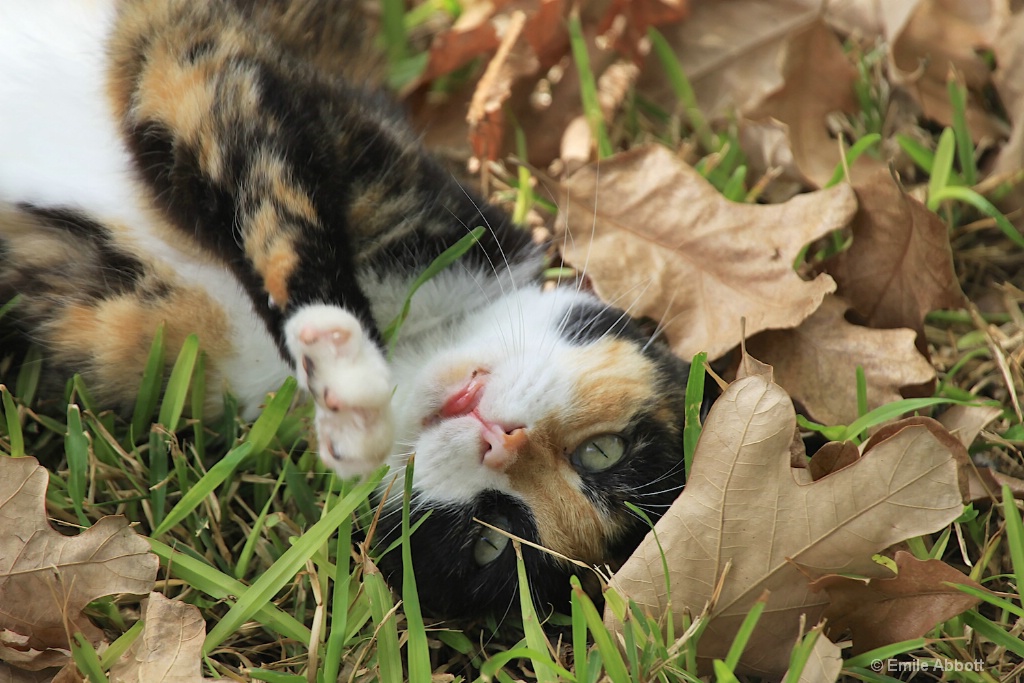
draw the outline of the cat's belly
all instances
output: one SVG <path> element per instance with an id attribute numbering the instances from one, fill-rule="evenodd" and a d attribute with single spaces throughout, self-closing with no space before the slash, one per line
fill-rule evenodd
<path id="1" fill-rule="evenodd" d="M 219 369 L 248 415 L 252 415 L 267 391 L 276 389 L 290 371 L 240 283 L 227 268 L 187 245 L 165 241 L 166 226 L 136 179 L 132 159 L 120 135 L 106 83 L 106 41 L 113 27 L 116 3 L 111 0 L 1 0 L 0 5 L 0 202 L 75 209 L 112 228 L 124 247 L 167 264 L 184 284 L 201 285 L 220 306 L 231 327 L 231 350 L 218 359 Z"/>

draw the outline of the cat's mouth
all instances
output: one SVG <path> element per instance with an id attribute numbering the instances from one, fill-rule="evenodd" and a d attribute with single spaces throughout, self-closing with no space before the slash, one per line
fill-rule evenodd
<path id="1" fill-rule="evenodd" d="M 527 442 L 526 428 L 522 425 L 504 425 L 489 419 L 481 414 L 478 408 L 486 386 L 486 377 L 489 373 L 485 370 L 479 369 L 474 371 L 467 381 L 447 397 L 436 412 L 424 420 L 424 426 L 434 425 L 444 420 L 470 416 L 474 418 L 481 424 L 481 462 L 494 469 L 504 470 L 515 461 L 518 452 Z"/>

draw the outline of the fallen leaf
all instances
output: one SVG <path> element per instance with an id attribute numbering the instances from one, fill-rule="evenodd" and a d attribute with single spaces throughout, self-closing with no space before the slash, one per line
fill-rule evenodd
<path id="1" fill-rule="evenodd" d="M 849 441 L 837 442 L 833 441 L 823 445 L 811 458 L 807 468 L 810 472 L 813 481 L 819 480 L 856 462 L 862 456 L 855 443 Z"/>
<path id="2" fill-rule="evenodd" d="M 859 417 L 855 379 L 857 366 L 863 367 L 867 386 L 868 409 L 872 409 L 901 398 L 900 388 L 933 382 L 936 370 L 915 348 L 915 333 L 908 329 L 878 330 L 852 324 L 845 319 L 846 304 L 838 297 L 827 297 L 818 310 L 794 329 L 765 331 L 747 341 L 749 351 L 774 366 L 777 381 L 800 402 L 815 421 L 828 425 L 849 424 Z"/>
<path id="3" fill-rule="evenodd" d="M 687 0 L 612 0 L 610 7 L 598 28 L 598 32 L 603 34 L 613 27 L 620 16 L 624 19 L 624 23 L 614 43 L 615 48 L 624 55 L 637 56 L 638 44 L 646 35 L 649 27 L 677 22 L 687 18 L 689 11 Z"/>
<path id="4" fill-rule="evenodd" d="M 517 11 L 512 14 L 498 49 L 477 85 L 467 115 L 470 142 L 475 158 L 479 160 L 496 160 L 502 152 L 501 144 L 504 136 L 504 121 L 503 106 L 510 96 L 513 83 L 518 77 L 535 72 L 540 67 L 535 57 L 523 50 L 513 53 L 526 21 L 525 13 Z"/>
<path id="5" fill-rule="evenodd" d="M 837 294 L 847 300 L 864 319 L 867 325 L 874 328 L 909 328 L 917 332 L 919 348 L 925 346 L 924 318 L 931 310 L 963 308 L 966 300 L 954 269 L 948 228 L 936 214 L 902 190 L 887 170 L 882 170 L 857 187 L 858 209 L 852 224 L 853 243 L 850 248 L 825 263 L 823 269 L 837 281 Z"/>
<path id="6" fill-rule="evenodd" d="M 965 448 L 969 448 L 982 430 L 990 423 L 1003 413 L 1000 407 L 989 405 L 954 405 L 947 409 L 938 419 L 939 423 L 962 443 Z"/>
<path id="7" fill-rule="evenodd" d="M 792 33 L 784 43 L 781 54 L 783 85 L 748 115 L 753 120 L 770 119 L 781 123 L 787 132 L 795 164 L 809 184 L 820 188 L 829 181 L 841 159 L 839 144 L 828 128 L 828 117 L 836 112 L 851 114 L 859 109 L 853 93 L 857 76 L 856 69 L 832 30 L 820 19 Z M 880 163 L 868 155 L 862 155 L 850 170 L 854 180 L 875 170 Z"/>
<path id="8" fill-rule="evenodd" d="M 811 591 L 806 577 L 848 573 L 875 576 L 882 574 L 870 556 L 905 539 L 932 532 L 952 522 L 962 511 L 957 457 L 925 424 L 904 425 L 854 464 L 811 484 L 798 485 L 789 466 L 789 445 L 796 420 L 791 401 L 781 387 L 758 375 L 734 382 L 714 404 L 701 432 L 688 485 L 661 521 L 634 554 L 613 577 L 610 586 L 657 618 L 671 607 L 676 633 L 681 633 L 683 614 L 697 615 L 709 600 L 726 567 L 730 566 L 698 646 L 698 660 L 707 668 L 712 658 L 723 658 L 747 611 L 764 590 L 770 591 L 768 604 L 741 659 L 741 671 L 776 678 L 789 667 L 789 652 L 801 628 L 801 615 L 811 624 L 818 621 L 828 603 L 825 595 Z M 620 634 L 623 625 L 606 609 L 606 624 Z M 668 566 L 671 591 L 667 592 L 662 568 Z"/>
<path id="9" fill-rule="evenodd" d="M 992 80 L 1012 123 L 1011 135 L 996 158 L 993 168 L 993 174 L 1005 174 L 1019 172 L 1024 165 L 1024 13 L 1018 13 L 1008 20 L 993 44 L 997 66 Z"/>
<path id="10" fill-rule="evenodd" d="M 1003 137 L 1003 127 L 989 114 L 982 102 L 981 93 L 991 80 L 991 73 L 980 52 L 992 47 L 999 30 L 1008 16 L 1007 0 L 921 0 L 903 27 L 888 27 L 886 31 L 890 46 L 891 75 L 895 83 L 902 83 L 921 105 L 924 115 L 944 125 L 952 125 L 952 108 L 947 90 L 947 80 L 952 69 L 962 76 L 968 89 L 967 124 L 975 141 Z"/>
<path id="11" fill-rule="evenodd" d="M 125 593 L 144 595 L 150 591 L 156 578 L 158 558 L 149 551 L 149 544 L 128 527 L 127 519 L 119 516 L 105 517 L 77 536 L 64 536 L 51 528 L 46 518 L 45 501 L 48 473 L 31 457 L 15 458 L 0 458 L 0 606 L 0 628 L 25 636 L 22 647 L 44 652 L 54 649 L 70 649 L 68 639 L 71 632 L 80 631 L 94 644 L 102 640 L 102 632 L 88 621 L 81 611 L 88 603 L 105 596 Z"/>
<path id="12" fill-rule="evenodd" d="M 982 590 L 982 586 L 944 562 L 934 559 L 923 561 L 904 551 L 898 551 L 895 556 L 898 573 L 895 577 L 861 580 L 832 575 L 823 577 L 811 583 L 814 589 L 827 591 L 831 603 L 825 611 L 830 636 L 834 639 L 852 637 L 853 645 L 851 651 L 854 655 L 897 642 L 921 637 L 937 625 L 975 606 L 980 600 L 943 583 L 964 584 Z"/>
<path id="13" fill-rule="evenodd" d="M 178 601 L 168 599 L 159 593 L 152 592 L 146 604 L 143 617 L 144 629 L 128 650 L 111 668 L 109 674 L 112 683 L 201 683 L 214 680 L 201 676 L 202 648 L 206 633 L 206 625 L 197 607 Z"/>
<path id="14" fill-rule="evenodd" d="M 55 670 L 43 671 L 27 671 L 5 664 L 0 660 L 0 683 L 50 683 L 54 680 Z"/>
<path id="15" fill-rule="evenodd" d="M 633 315 L 660 319 L 675 352 L 686 359 L 703 350 L 715 359 L 739 343 L 742 336 L 741 320 L 745 318 L 747 335 L 766 329 L 792 327 L 810 315 L 835 285 L 827 276 L 804 282 L 791 266 L 802 245 L 845 225 L 856 210 L 852 190 L 846 185 L 799 196 L 781 205 L 752 205 L 729 202 L 694 170 L 661 146 L 636 148 L 579 170 L 563 184 L 568 198 L 559 218 L 563 259 L 586 273 L 604 300 L 629 309 Z"/>
<path id="16" fill-rule="evenodd" d="M 735 113 L 746 114 L 760 105 L 769 95 L 782 87 L 784 82 L 781 66 L 781 56 L 785 42 L 792 33 L 814 21 L 819 11 L 820 0 L 799 0 L 783 3 L 768 3 L 758 0 L 698 0 L 691 3 L 690 17 L 684 21 L 661 30 L 692 84 L 699 108 L 710 119 L 724 118 Z M 640 82 L 640 90 L 664 108 L 670 110 L 677 105 L 677 99 L 661 66 L 651 55 Z"/>

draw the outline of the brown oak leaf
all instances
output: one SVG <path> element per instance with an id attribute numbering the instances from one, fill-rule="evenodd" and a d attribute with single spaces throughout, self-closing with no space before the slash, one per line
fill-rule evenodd
<path id="1" fill-rule="evenodd" d="M 858 209 L 852 224 L 853 242 L 850 248 L 825 263 L 823 269 L 837 281 L 837 294 L 847 300 L 864 319 L 867 325 L 874 328 L 911 328 L 917 333 L 919 348 L 924 345 L 924 316 L 932 310 L 964 307 L 966 301 L 954 269 L 948 229 L 942 220 L 920 202 L 903 191 L 887 170 L 883 170 L 861 185 L 857 185 Z"/>
<path id="2" fill-rule="evenodd" d="M 790 649 L 801 629 L 801 615 L 816 624 L 828 604 L 825 595 L 811 591 L 807 576 L 848 573 L 879 577 L 883 572 L 870 556 L 903 540 L 934 531 L 953 521 L 963 510 L 958 478 L 959 457 L 926 424 L 902 424 L 858 461 L 812 484 L 798 484 L 790 466 L 789 446 L 796 415 L 786 391 L 760 374 L 734 382 L 714 404 L 703 428 L 688 485 L 649 537 L 613 577 L 611 587 L 657 617 L 670 609 L 678 634 L 685 613 L 695 616 L 706 606 L 728 566 L 719 595 L 709 608 L 709 621 L 698 645 L 698 659 L 706 666 L 724 656 L 749 608 L 768 589 L 768 604 L 740 661 L 742 670 L 778 679 L 788 666 Z M 620 632 L 622 627 L 609 606 L 604 617 L 609 627 Z M 668 585 L 662 569 L 667 566 L 670 573 Z"/>
<path id="3" fill-rule="evenodd" d="M 703 350 L 715 359 L 739 343 L 743 335 L 741 320 L 746 319 L 746 333 L 794 326 L 811 314 L 835 285 L 827 276 L 804 282 L 791 266 L 802 245 L 847 224 L 856 209 L 852 190 L 846 185 L 798 196 L 780 205 L 748 205 L 728 201 L 698 173 L 662 146 L 647 146 L 583 167 L 564 183 L 567 200 L 558 221 L 564 228 L 559 237 L 565 261 L 585 272 L 602 298 L 631 312 L 661 320 L 674 351 L 686 359 Z"/>
<path id="4" fill-rule="evenodd" d="M 150 594 L 143 614 L 144 626 L 142 632 L 127 651 L 110 669 L 111 683 L 201 683 L 214 680 L 201 676 L 202 648 L 206 633 L 206 625 L 197 607 L 182 602 L 168 599 L 161 594 L 155 592 Z"/>
<path id="5" fill-rule="evenodd" d="M 944 583 L 964 584 L 983 591 L 982 586 L 946 563 L 934 559 L 923 561 L 904 551 L 898 551 L 895 556 L 898 573 L 892 577 L 862 580 L 832 575 L 822 577 L 811 584 L 814 589 L 827 591 L 830 601 L 825 616 L 829 624 L 829 632 L 833 639 L 852 637 L 852 655 L 897 642 L 921 637 L 937 625 L 975 606 L 980 600 Z"/>
<path id="6" fill-rule="evenodd" d="M 828 182 L 841 160 L 840 147 L 828 128 L 827 117 L 835 112 L 854 113 L 858 107 L 854 94 L 854 86 L 857 76 L 856 69 L 836 36 L 824 20 L 817 20 L 795 32 L 785 41 L 782 56 L 784 85 L 748 115 L 752 119 L 772 119 L 783 125 L 788 136 L 794 163 L 809 184 L 820 188 Z M 855 181 L 878 167 L 879 162 L 863 154 L 849 171 Z"/>
<path id="7" fill-rule="evenodd" d="M 69 636 L 78 630 L 94 643 L 101 641 L 102 633 L 81 612 L 88 603 L 105 596 L 125 593 L 144 595 L 150 591 L 156 578 L 158 558 L 150 552 L 149 544 L 129 527 L 124 517 L 107 516 L 77 536 L 65 536 L 51 528 L 46 518 L 45 501 L 48 473 L 32 458 L 1 457 L 0 462 L 0 606 L 0 629 L 24 636 L 20 649 L 38 651 L 51 666 L 49 652 L 69 649 Z M 12 639 L 6 639 L 6 646 L 12 646 Z M 18 666 L 31 668 L 23 662 Z"/>
<path id="8" fill-rule="evenodd" d="M 849 323 L 845 318 L 846 304 L 836 297 L 827 297 L 819 309 L 796 328 L 787 330 L 770 330 L 752 337 L 747 343 L 749 351 L 774 366 L 776 379 L 797 400 L 801 402 L 812 418 L 825 424 L 849 424 L 859 417 L 856 392 L 856 367 L 861 366 L 865 374 L 869 410 L 899 399 L 901 387 L 925 384 L 935 379 L 935 369 L 915 348 L 915 333 L 909 329 L 877 330 Z"/>

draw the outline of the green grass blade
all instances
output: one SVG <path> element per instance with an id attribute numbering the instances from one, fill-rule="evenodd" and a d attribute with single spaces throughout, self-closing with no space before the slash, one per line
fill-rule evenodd
<path id="1" fill-rule="evenodd" d="M 914 163 L 926 173 L 931 174 L 934 163 L 935 153 L 927 147 L 916 140 L 904 134 L 897 134 L 896 139 L 900 147 L 910 158 Z"/>
<path id="2" fill-rule="evenodd" d="M 68 493 L 80 524 L 85 527 L 90 527 L 91 523 L 84 513 L 84 504 L 86 493 L 87 477 L 89 465 L 89 442 L 82 425 L 81 415 L 79 406 L 71 403 L 67 408 L 67 430 L 64 444 L 69 469 L 68 484 Z"/>
<path id="3" fill-rule="evenodd" d="M 538 619 L 534 606 L 523 559 L 521 546 L 518 541 L 512 540 L 516 556 L 521 616 L 527 647 L 536 652 L 539 657 L 531 659 L 535 666 L 540 666 L 536 670 L 537 680 L 543 683 L 549 682 L 553 683 L 558 679 L 550 674 L 550 665 L 555 665 L 547 649 L 547 639 Z"/>
<path id="4" fill-rule="evenodd" d="M 426 633 L 420 607 L 413 565 L 410 523 L 410 502 L 412 495 L 414 467 L 414 458 L 410 458 L 405 470 L 404 491 L 402 509 L 402 543 L 401 550 L 403 565 L 403 579 L 402 590 L 403 604 L 406 617 L 408 641 L 407 646 L 408 668 L 410 680 L 428 680 L 431 675 L 430 659 Z"/>
<path id="5" fill-rule="evenodd" d="M 275 497 L 284 481 L 285 481 L 286 471 L 283 467 L 274 486 L 268 498 L 254 522 L 251 530 L 247 537 L 234 568 L 234 574 L 235 578 L 241 579 L 247 572 L 257 544 L 260 540 L 262 532 Z"/>
<path id="6" fill-rule="evenodd" d="M 149 542 L 152 550 L 161 560 L 172 576 L 183 581 L 193 588 L 215 599 L 229 601 L 230 596 L 240 596 L 249 589 L 246 585 L 223 573 L 206 563 L 186 554 L 174 551 L 171 547 L 150 537 Z M 308 643 L 311 638 L 311 631 L 295 618 L 281 610 L 271 602 L 265 602 L 256 612 L 255 617 L 261 624 L 281 635 L 301 643 Z"/>
<path id="7" fill-rule="evenodd" d="M 766 606 L 768 597 L 766 592 L 755 603 L 748 612 L 740 626 L 727 653 L 724 663 L 730 673 L 735 670 L 754 630 Z"/>
<path id="8" fill-rule="evenodd" d="M 90 642 L 80 633 L 75 633 L 71 646 L 73 659 L 78 669 L 90 683 L 108 683 L 108 679 L 102 667 L 98 654 Z"/>
<path id="9" fill-rule="evenodd" d="M 199 349 L 198 338 L 194 333 L 186 338 L 179 353 L 171 373 L 158 418 L 159 423 L 167 430 L 172 432 L 176 429 L 184 408 L 189 386 Z M 160 527 L 164 517 L 167 492 L 166 479 L 169 473 L 167 444 L 164 436 L 154 429 L 150 435 L 149 467 L 151 492 L 150 501 L 154 526 Z"/>
<path id="10" fill-rule="evenodd" d="M 141 634 L 145 623 L 143 620 L 139 620 L 130 628 L 121 635 L 105 650 L 100 658 L 100 665 L 103 670 L 107 670 L 114 665 L 123 654 L 126 653 L 131 646 Z"/>
<path id="11" fill-rule="evenodd" d="M 405 27 L 405 4 L 403 0 L 383 0 L 381 4 L 381 33 L 389 62 L 393 68 L 408 55 L 408 45 Z"/>
<path id="12" fill-rule="evenodd" d="M 845 151 L 845 163 L 841 162 L 837 165 L 832 175 L 829 180 L 822 188 L 825 189 L 835 186 L 845 178 L 846 169 L 850 168 L 862 154 L 870 148 L 880 143 L 882 139 L 881 135 L 874 133 L 870 133 L 859 139 Z"/>
<path id="13" fill-rule="evenodd" d="M 979 589 L 969 585 L 946 582 L 943 583 L 985 602 L 1015 615 L 1020 618 L 1024 618 L 1024 607 L 1018 605 L 1008 600 L 1001 598 L 990 592 L 983 589 Z"/>
<path id="14" fill-rule="evenodd" d="M 869 667 L 873 661 L 890 659 L 927 646 L 928 640 L 924 638 L 917 638 L 896 643 L 880 647 L 850 658 L 844 661 L 844 666 L 848 668 L 857 667 Z"/>
<path id="15" fill-rule="evenodd" d="M 162 322 L 157 329 L 150 347 L 150 351 L 145 367 L 131 422 L 131 437 L 135 441 L 147 430 L 155 412 L 158 402 L 163 378 L 164 364 L 164 326 Z"/>
<path id="16" fill-rule="evenodd" d="M 594 640 L 597 649 L 604 659 L 605 672 L 613 683 L 625 682 L 630 680 L 629 674 L 617 644 L 613 641 L 612 636 L 605 626 L 601 617 L 593 603 L 583 590 L 577 576 L 572 576 L 570 580 L 573 592 L 577 595 L 587 623 Z"/>
<path id="17" fill-rule="evenodd" d="M 251 679 L 258 681 L 264 681 L 268 683 L 307 683 L 308 680 L 306 676 L 262 669 L 248 669 L 247 672 Z"/>
<path id="18" fill-rule="evenodd" d="M 961 615 L 961 618 L 979 634 L 996 645 L 1004 648 L 1020 657 L 1024 657 L 1024 641 L 1010 634 L 1007 627 L 994 623 L 974 610 L 969 610 Z"/>
<path id="19" fill-rule="evenodd" d="M 993 219 L 1000 230 L 1018 247 L 1024 248 L 1024 237 L 994 205 L 975 191 L 969 188 L 958 186 L 949 186 L 942 189 L 935 197 L 936 206 L 947 200 L 956 200 L 970 205 L 983 214 Z M 931 205 L 933 198 L 929 195 L 929 208 L 935 210 Z"/>
<path id="20" fill-rule="evenodd" d="M 480 669 L 482 681 L 490 681 L 501 674 L 500 669 L 510 661 L 518 659 L 528 659 L 535 664 L 540 664 L 540 669 L 534 671 L 538 680 L 542 680 L 542 676 L 554 676 L 548 680 L 565 681 L 569 682 L 587 680 L 580 677 L 578 669 L 576 675 L 551 661 L 544 651 L 539 651 L 529 647 L 516 647 L 497 654 L 487 660 Z M 410 681 L 417 679 L 410 677 Z M 539 673 L 543 670 L 544 674 Z"/>
<path id="21" fill-rule="evenodd" d="M 868 404 L 866 376 L 862 365 L 857 365 L 855 371 L 856 389 L 858 412 L 858 417 L 864 417 L 869 411 Z"/>
<path id="22" fill-rule="evenodd" d="M 945 128 L 940 136 L 938 145 L 935 153 L 928 185 L 928 198 L 927 205 L 930 210 L 936 211 L 941 203 L 941 193 L 949 184 L 955 150 L 955 137 L 951 128 Z"/>
<path id="23" fill-rule="evenodd" d="M 1006 522 L 1005 534 L 1009 547 L 1018 594 L 1024 604 L 1024 525 L 1012 492 L 1006 484 L 1002 486 L 1003 501 L 1003 511 Z"/>
<path id="24" fill-rule="evenodd" d="M 683 431 L 684 459 L 685 474 L 688 481 L 691 470 L 694 454 L 702 429 L 700 417 L 704 399 L 704 389 L 706 376 L 705 365 L 707 357 L 707 352 L 700 352 L 693 358 L 689 369 L 685 397 L 685 419 Z"/>
<path id="25" fill-rule="evenodd" d="M 206 636 L 203 651 L 207 654 L 251 617 L 289 582 L 315 552 L 319 551 L 341 524 L 371 492 L 383 476 L 383 468 L 367 480 L 357 486 L 299 538 L 292 546 L 247 589 L 240 594 L 237 602 Z"/>
<path id="26" fill-rule="evenodd" d="M 804 636 L 792 651 L 790 657 L 790 665 L 783 683 L 799 683 L 800 678 L 811 656 L 814 647 L 819 637 L 822 637 L 820 627 L 813 629 Z"/>
<path id="27" fill-rule="evenodd" d="M 182 521 L 198 507 L 202 501 L 221 485 L 236 469 L 243 460 L 254 452 L 253 443 L 246 442 L 233 449 L 220 460 L 213 465 L 201 479 L 184 491 L 180 500 L 172 509 L 153 532 L 152 537 L 158 538 Z"/>
<path id="28" fill-rule="evenodd" d="M 576 593 L 571 592 L 571 613 L 574 666 L 577 681 L 590 681 L 587 653 L 588 649 L 587 626 L 586 619 L 579 597 Z"/>
<path id="29" fill-rule="evenodd" d="M 12 457 L 21 457 L 25 455 L 24 439 L 18 410 L 12 395 L 5 385 L 0 384 L 0 401 L 2 404 L 6 427 L 6 431 L 10 444 Z"/>
<path id="30" fill-rule="evenodd" d="M 375 569 L 364 573 L 363 588 L 369 599 L 372 618 L 375 625 L 376 651 L 380 683 L 402 683 L 403 679 L 402 663 L 392 595 L 380 573 Z"/>
<path id="31" fill-rule="evenodd" d="M 739 202 L 743 202 L 747 193 L 745 185 L 747 170 L 746 165 L 739 165 L 728 178 L 722 190 L 723 196 L 730 201 Z"/>
<path id="32" fill-rule="evenodd" d="M 485 232 L 485 227 L 478 226 L 443 252 L 415 279 L 406 295 L 401 312 L 383 331 L 382 336 L 389 346 L 389 350 L 393 350 L 400 329 L 410 311 L 412 298 L 420 287 L 456 261 L 478 242 Z"/>
<path id="33" fill-rule="evenodd" d="M 297 389 L 297 380 L 289 375 L 274 395 L 251 428 L 246 438 L 246 442 L 251 443 L 253 446 L 252 453 L 257 454 L 266 450 L 288 413 Z"/>
<path id="34" fill-rule="evenodd" d="M 883 423 L 909 412 L 937 405 L 950 404 L 962 404 L 963 402 L 947 398 L 930 397 L 926 398 L 903 399 L 886 404 L 870 411 L 850 424 L 844 431 L 841 438 L 835 440 L 852 440 L 858 437 L 869 428 Z M 972 401 L 967 404 L 973 404 L 977 401 Z"/>
<path id="35" fill-rule="evenodd" d="M 30 406 L 34 398 L 39 385 L 43 367 L 42 352 L 38 346 L 32 345 L 28 350 L 23 360 L 16 379 L 16 391 L 23 405 Z"/>
<path id="36" fill-rule="evenodd" d="M 340 669 L 347 632 L 348 620 L 350 583 L 352 579 L 350 561 L 352 526 L 352 516 L 343 519 L 338 531 L 337 552 L 331 602 L 331 619 L 322 671 L 324 681 L 337 681 Z"/>
<path id="37" fill-rule="evenodd" d="M 579 75 L 581 97 L 584 114 L 589 124 L 591 132 L 597 144 L 598 159 L 610 157 L 614 151 L 609 140 L 603 114 L 599 102 L 595 78 L 591 67 L 585 39 L 582 30 L 578 11 L 574 9 L 570 15 L 568 22 L 571 50 Z"/>
<path id="38" fill-rule="evenodd" d="M 707 153 L 719 151 L 720 146 L 697 103 L 696 96 L 691 84 L 673 50 L 664 36 L 653 27 L 649 27 L 647 32 L 654 52 L 665 71 L 676 98 L 682 105 L 689 121 L 697 136 L 699 142 Z"/>
<path id="39" fill-rule="evenodd" d="M 737 678 L 728 664 L 721 660 L 713 660 L 713 668 L 715 675 L 715 679 L 716 683 L 740 683 L 739 679 Z"/>
<path id="40" fill-rule="evenodd" d="M 966 111 L 966 101 L 967 93 L 965 85 L 954 72 L 947 82 L 947 89 L 951 104 L 953 129 L 956 142 L 957 157 L 964 181 L 967 186 L 974 186 L 977 181 L 977 168 L 974 156 L 974 148 L 967 122 Z"/>

